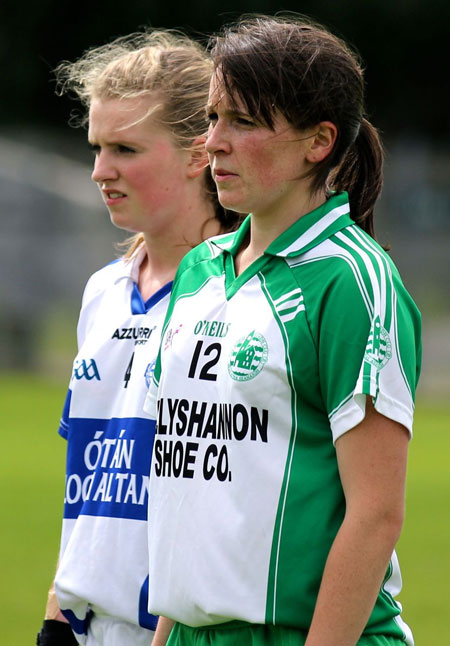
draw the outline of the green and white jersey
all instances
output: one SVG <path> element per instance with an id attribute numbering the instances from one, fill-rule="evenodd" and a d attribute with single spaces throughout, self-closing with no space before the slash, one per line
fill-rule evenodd
<path id="1" fill-rule="evenodd" d="M 211 625 L 234 620 L 309 628 L 327 554 L 344 517 L 345 503 L 338 472 L 334 441 L 365 418 L 365 395 L 371 395 L 377 411 L 412 430 L 414 393 L 420 364 L 420 315 L 389 258 L 381 248 L 350 219 L 347 194 L 339 194 L 296 222 L 268 247 L 264 254 L 236 278 L 233 259 L 250 227 L 249 217 L 237 232 L 212 239 L 190 252 L 182 262 L 175 280 L 153 382 L 145 404 L 147 411 L 158 416 L 150 482 L 149 531 L 150 567 L 150 610 L 191 626 Z M 395 553 L 365 632 L 397 636 L 412 644 L 411 633 L 400 617 L 400 606 L 392 599 L 402 586 Z"/>

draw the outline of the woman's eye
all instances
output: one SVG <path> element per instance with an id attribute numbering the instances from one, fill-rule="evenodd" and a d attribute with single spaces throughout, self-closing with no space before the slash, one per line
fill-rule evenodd
<path id="1" fill-rule="evenodd" d="M 216 113 L 210 113 L 206 115 L 206 119 L 208 124 L 212 124 L 215 125 L 216 121 L 217 123 L 218 118 Z"/>
<path id="2" fill-rule="evenodd" d="M 237 117 L 236 120 L 236 122 L 240 125 L 249 127 L 255 125 L 254 121 L 245 117 Z"/>
<path id="3" fill-rule="evenodd" d="M 128 146 L 120 144 L 118 144 L 117 147 L 117 151 L 120 153 L 132 153 L 136 152 L 134 149 Z"/>

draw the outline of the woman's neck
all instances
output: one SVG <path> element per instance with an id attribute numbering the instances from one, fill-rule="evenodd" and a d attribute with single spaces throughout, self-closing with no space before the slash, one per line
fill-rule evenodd
<path id="1" fill-rule="evenodd" d="M 157 259 L 154 254 L 149 255 L 148 250 L 139 268 L 139 275 L 138 284 L 140 292 L 144 301 L 148 300 L 155 293 L 174 278 L 178 264 L 164 259 Z"/>
<path id="2" fill-rule="evenodd" d="M 305 194 L 304 198 L 297 199 L 295 206 L 285 212 L 281 215 L 265 214 L 251 214 L 251 220 L 248 241 L 242 245 L 237 254 L 235 260 L 235 271 L 236 275 L 240 274 L 258 258 L 263 254 L 273 241 L 277 238 L 293 224 L 303 216 L 317 208 L 326 201 L 326 195 L 324 190 L 313 194 Z"/>
<path id="3" fill-rule="evenodd" d="M 192 203 L 184 211 L 186 226 L 176 230 L 166 229 L 157 236 L 143 233 L 146 255 L 139 268 L 139 286 L 142 296 L 145 300 L 174 278 L 179 264 L 186 253 L 205 239 L 220 233 L 220 224 L 215 215 L 213 205 L 208 201 L 206 205 L 204 201 L 196 206 Z"/>

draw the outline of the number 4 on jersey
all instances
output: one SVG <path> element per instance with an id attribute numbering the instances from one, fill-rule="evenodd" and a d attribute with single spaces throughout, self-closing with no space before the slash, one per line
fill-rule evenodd
<path id="1" fill-rule="evenodd" d="M 124 375 L 124 388 L 127 388 L 129 380 L 130 380 L 132 367 L 134 358 L 134 352 L 133 352 Z"/>

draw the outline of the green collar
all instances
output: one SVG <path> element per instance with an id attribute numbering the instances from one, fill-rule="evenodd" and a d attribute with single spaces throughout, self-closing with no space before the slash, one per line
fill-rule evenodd
<path id="1" fill-rule="evenodd" d="M 347 192 L 343 192 L 331 196 L 327 201 L 316 209 L 301 217 L 269 245 L 264 254 L 285 257 L 291 257 L 300 255 L 319 244 L 338 231 L 354 223 L 350 216 L 350 209 Z M 211 241 L 215 246 L 235 256 L 249 230 L 251 216 L 249 215 L 234 234 L 222 236 Z"/>

